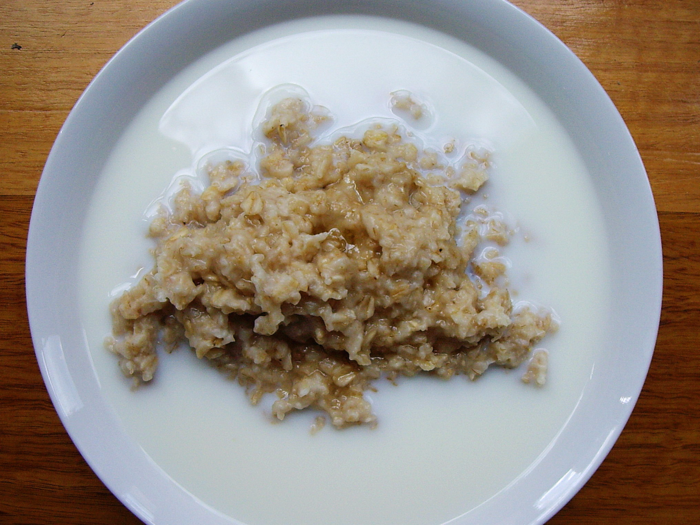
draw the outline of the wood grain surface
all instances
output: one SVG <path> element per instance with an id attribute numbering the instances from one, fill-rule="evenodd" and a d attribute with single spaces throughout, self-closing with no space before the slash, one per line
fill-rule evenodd
<path id="1" fill-rule="evenodd" d="M 658 342 L 648 378 L 632 417 L 610 455 L 588 483 L 550 523 L 555 524 L 700 524 L 700 0 L 515 0 L 516 4 L 548 27 L 578 55 L 604 86 L 626 121 L 643 157 L 655 196 L 662 232 L 665 272 L 664 301 Z M 104 486 L 81 457 L 64 430 L 44 387 L 31 343 L 24 296 L 24 261 L 27 231 L 34 195 L 48 152 L 65 118 L 85 87 L 108 59 L 136 32 L 174 4 L 175 0 L 0 0 L 0 14 L 0 266 L 0 524 L 131 524 L 140 523 Z"/>

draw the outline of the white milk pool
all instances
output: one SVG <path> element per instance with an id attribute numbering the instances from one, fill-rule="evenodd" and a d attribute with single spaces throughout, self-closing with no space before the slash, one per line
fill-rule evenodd
<path id="1" fill-rule="evenodd" d="M 592 371 L 609 305 L 609 252 L 601 211 L 585 168 L 563 128 L 528 87 L 488 56 L 453 38 L 406 23 L 359 17 L 331 17 L 291 22 L 246 35 L 204 57 L 179 74 L 144 107 L 116 145 L 93 193 L 80 256 L 81 314 L 94 365 L 103 392 L 131 436 L 172 479 L 205 504 L 248 525 L 440 525 L 469 512 L 512 483 L 538 461 L 571 415 Z M 514 265 L 508 273 L 519 298 L 554 308 L 562 322 L 560 331 L 541 342 L 551 353 L 547 386 L 540 389 L 520 382 L 521 371 L 490 370 L 473 384 L 461 376 L 447 382 L 429 378 L 377 383 L 378 392 L 369 394 L 380 422 L 377 428 L 324 429 L 313 437 L 308 431 L 315 414 L 294 414 L 276 426 L 261 407 L 252 407 L 241 388 L 186 351 L 162 357 L 154 382 L 134 392 L 102 342 L 112 329 L 107 306 L 116 290 L 151 266 L 145 212 L 178 174 L 193 173 L 197 160 L 212 150 L 233 147 L 249 152 L 255 140 L 251 123 L 266 92 L 284 83 L 303 87 L 315 103 L 329 108 L 334 117 L 331 132 L 369 117 L 396 118 L 389 103 L 390 93 L 407 89 L 429 105 L 431 119 L 416 132 L 437 149 L 453 138 L 458 152 L 473 144 L 492 148 L 494 164 L 485 192 L 488 204 L 501 211 L 520 232 L 504 251 Z"/>

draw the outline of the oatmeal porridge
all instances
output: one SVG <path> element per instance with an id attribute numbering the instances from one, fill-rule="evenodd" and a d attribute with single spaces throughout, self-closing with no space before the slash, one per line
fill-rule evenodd
<path id="1" fill-rule="evenodd" d="M 324 412 L 336 428 L 377 422 L 364 393 L 380 378 L 429 374 L 448 379 L 459 374 L 475 380 L 492 365 L 514 368 L 531 359 L 522 381 L 544 385 L 548 354 L 533 347 L 557 326 L 549 311 L 513 301 L 508 286 L 508 262 L 499 252 L 513 234 L 502 219 L 483 204 L 468 206 L 488 180 L 489 152 L 468 149 L 457 166 L 445 162 L 441 153 L 422 148 L 395 124 L 376 124 L 359 137 L 341 136 L 329 144 L 315 144 L 315 135 L 328 115 L 300 98 L 288 98 L 272 107 L 261 127 L 266 139 L 258 171 L 241 161 L 228 161 L 208 167 L 209 186 L 200 192 L 185 184 L 151 223 L 149 233 L 155 241 L 153 269 L 112 303 L 113 334 L 105 344 L 118 358 L 122 372 L 138 383 L 151 381 L 156 371 L 160 349 L 170 352 L 185 343 L 201 358 L 238 380 L 255 404 L 266 394 L 276 395 L 271 412 L 280 420 L 292 411 L 313 408 Z M 395 94 L 391 104 L 417 118 L 424 117 L 424 105 L 404 94 Z"/>

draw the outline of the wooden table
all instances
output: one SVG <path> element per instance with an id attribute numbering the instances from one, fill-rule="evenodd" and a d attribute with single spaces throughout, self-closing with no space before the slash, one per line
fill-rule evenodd
<path id="1" fill-rule="evenodd" d="M 617 105 L 641 151 L 655 195 L 663 239 L 665 272 L 664 305 L 654 359 L 642 395 L 624 432 L 605 462 L 579 494 L 549 523 L 623 524 L 700 523 L 700 0 L 516 0 L 517 4 L 554 32 L 587 64 Z M 48 152 L 68 112 L 93 76 L 132 35 L 176 2 L 172 0 L 3 0 L 0 4 L 0 230 L 1 242 L 0 268 L 0 524 L 100 524 L 140 523 L 101 483 L 75 449 L 60 422 L 43 385 L 31 343 L 24 300 L 24 261 L 27 230 L 35 191 Z"/>

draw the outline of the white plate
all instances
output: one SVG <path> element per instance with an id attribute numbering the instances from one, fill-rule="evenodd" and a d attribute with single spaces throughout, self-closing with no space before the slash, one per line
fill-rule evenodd
<path id="1" fill-rule="evenodd" d="M 529 464 L 507 483 L 494 487 L 488 496 L 461 509 L 453 494 L 442 501 L 421 502 L 420 524 L 463 524 L 543 523 L 561 508 L 591 476 L 620 435 L 641 390 L 654 348 L 661 303 L 662 266 L 659 229 L 651 192 L 641 160 L 624 123 L 602 88 L 581 62 L 545 28 L 510 4 L 500 1 L 362 1 L 282 0 L 223 2 L 212 0 L 190 0 L 169 11 L 129 42 L 92 82 L 69 116 L 54 145 L 38 189 L 28 239 L 26 276 L 28 308 L 34 344 L 42 374 L 59 416 L 82 455 L 114 494 L 146 523 L 241 523 L 270 525 L 270 515 L 249 508 L 221 505 L 169 467 L 133 425 L 125 424 L 122 410 L 115 406 L 114 381 L 97 362 L 103 356 L 80 310 L 80 250 L 91 201 L 100 184 L 99 177 L 123 132 L 153 95 L 190 65 L 248 32 L 297 18 L 345 14 L 376 16 L 418 24 L 465 42 L 525 84 L 551 112 L 582 159 L 600 211 L 610 251 L 610 312 L 598 335 L 604 342 L 583 371 L 585 378 L 564 421 Z M 336 513 L 353 506 L 340 495 L 334 503 L 321 486 L 306 500 L 287 501 L 279 492 L 262 499 L 268 507 L 290 504 L 287 525 L 313 518 L 323 523 L 346 523 Z M 345 437 L 326 429 L 318 448 L 332 440 L 347 439 L 348 454 L 359 454 L 357 446 L 386 439 L 391 433 Z M 471 394 L 489 387 L 486 382 L 469 389 Z M 268 430 L 281 436 L 286 423 Z M 323 508 L 322 515 L 305 512 L 307 508 Z M 367 448 L 367 457 L 383 460 Z M 406 501 L 405 509 L 419 504 Z M 379 501 L 368 497 L 363 503 Z"/>

